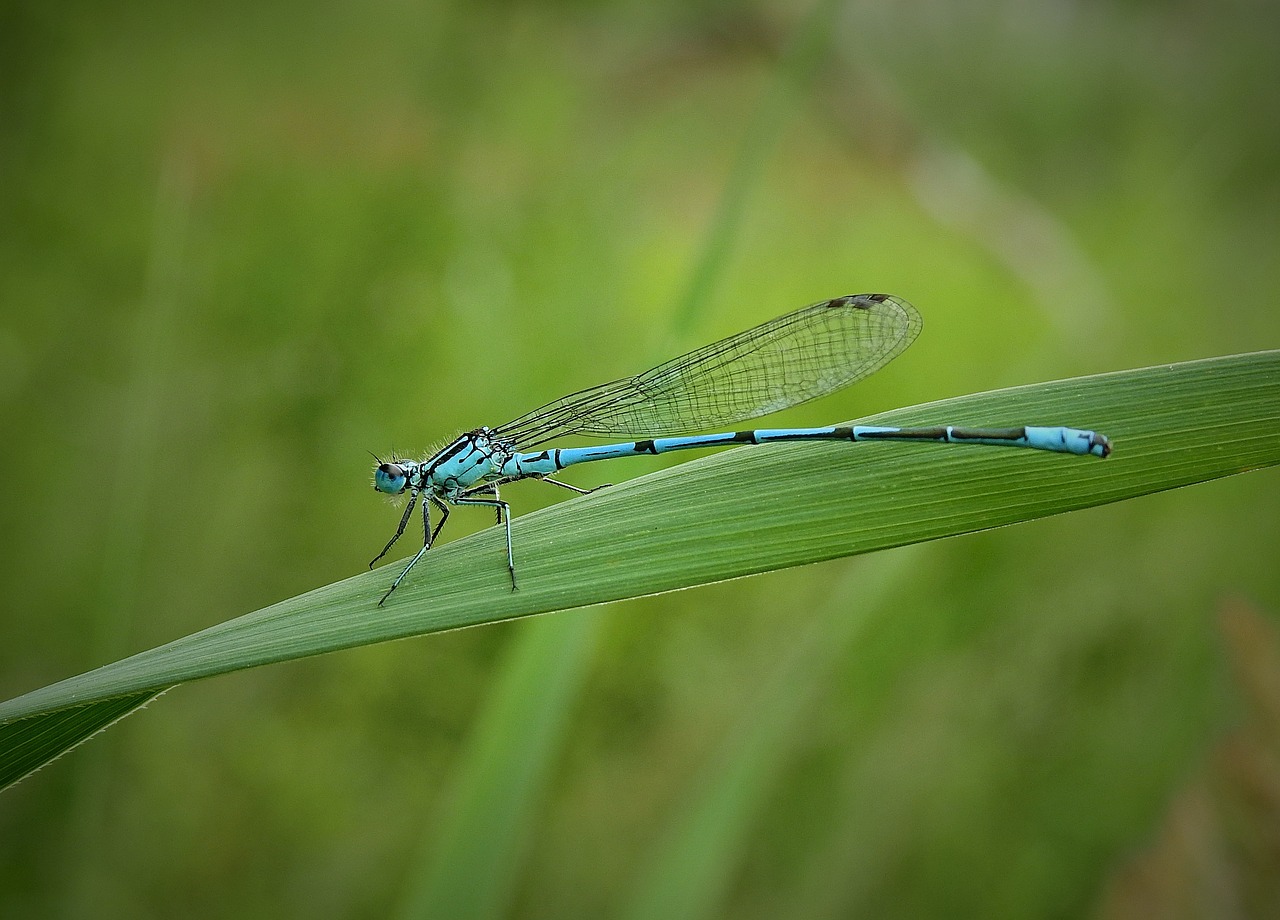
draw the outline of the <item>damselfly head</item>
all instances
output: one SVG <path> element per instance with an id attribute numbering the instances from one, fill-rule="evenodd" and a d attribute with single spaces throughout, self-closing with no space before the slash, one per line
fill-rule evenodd
<path id="1" fill-rule="evenodd" d="M 383 462 L 374 471 L 374 489 L 380 492 L 393 495 L 401 494 L 408 485 L 408 472 L 403 465 L 393 462 Z"/>

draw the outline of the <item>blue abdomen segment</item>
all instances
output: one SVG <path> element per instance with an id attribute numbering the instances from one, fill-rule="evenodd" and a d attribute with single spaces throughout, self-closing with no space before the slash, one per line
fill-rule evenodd
<path id="1" fill-rule="evenodd" d="M 1060 427 L 1045 427 L 1025 426 L 1007 429 L 971 429 L 954 426 L 943 426 L 935 428 L 891 428 L 871 426 L 853 426 L 854 440 L 934 441 L 940 443 L 1019 447 L 1077 455 L 1092 455 L 1105 458 L 1111 453 L 1110 439 L 1094 431 Z"/>
<path id="2" fill-rule="evenodd" d="M 1003 429 L 972 429 L 950 426 L 927 428 L 903 428 L 872 426 L 834 426 L 819 428 L 781 429 L 758 429 L 735 432 L 649 439 L 596 446 L 545 450 L 537 453 L 516 454 L 502 466 L 502 475 L 516 477 L 552 474 L 566 467 L 586 462 L 633 456 L 654 455 L 673 451 L 792 441 L 865 441 L 886 440 L 1017 447 L 1062 453 L 1106 457 L 1110 452 L 1110 442 L 1106 437 L 1091 431 L 1060 427 L 1023 427 Z"/>

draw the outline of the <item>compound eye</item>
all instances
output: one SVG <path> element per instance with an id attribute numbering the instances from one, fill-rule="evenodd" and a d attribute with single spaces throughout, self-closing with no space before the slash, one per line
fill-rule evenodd
<path id="1" fill-rule="evenodd" d="M 403 467 L 395 463 L 381 463 L 374 472 L 374 486 L 376 490 L 388 494 L 398 494 L 404 491 L 407 485 L 407 476 Z"/>

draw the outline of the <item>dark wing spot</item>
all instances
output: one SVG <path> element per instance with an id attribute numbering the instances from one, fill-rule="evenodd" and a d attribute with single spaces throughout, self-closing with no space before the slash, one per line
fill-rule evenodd
<path id="1" fill-rule="evenodd" d="M 870 310 L 874 305 L 882 303 L 889 299 L 890 295 L 879 293 L 870 293 L 846 298 L 855 308 Z"/>

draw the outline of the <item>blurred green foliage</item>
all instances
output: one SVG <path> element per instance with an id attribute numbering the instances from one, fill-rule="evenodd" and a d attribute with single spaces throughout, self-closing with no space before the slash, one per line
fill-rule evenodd
<path id="1" fill-rule="evenodd" d="M 1276 346 L 1280 328 L 1271 297 L 1280 286 L 1280 11 L 1265 2 L 900 4 L 840 6 L 813 75 L 793 81 L 781 65 L 806 11 L 779 3 L 479 4 L 4 4 L 0 19 L 0 574 L 5 600 L 0 660 L 5 698 L 359 570 L 388 537 L 396 512 L 370 497 L 367 450 L 420 452 L 461 428 L 507 420 L 541 402 L 827 295 L 885 289 L 913 300 L 927 317 L 921 342 L 873 380 L 787 417 L 816 423 L 994 386 Z M 706 869 L 688 916 L 1138 916 L 1153 892 L 1187 914 L 1269 916 L 1277 902 L 1274 846 L 1277 726 L 1264 717 L 1275 659 L 1241 653 L 1276 643 L 1274 618 L 1237 614 L 1227 667 L 1218 611 L 1234 595 L 1280 610 L 1275 473 L 1267 472 L 922 548 L 895 574 L 891 555 L 832 563 L 573 615 L 598 620 L 580 688 L 568 691 L 545 785 L 533 785 L 500 913 L 528 918 L 642 913 L 665 847 L 678 847 L 712 764 L 764 764 L 739 785 L 737 816 L 704 820 Z M 488 724 L 521 638 L 543 620 L 357 650 L 182 688 L 0 799 L 0 912 L 7 916 L 379 916 L 417 902 L 469 778 L 478 724 Z M 729 226 L 724 259 L 690 328 L 676 323 L 754 119 L 778 91 L 785 111 Z M 803 648 L 824 649 L 802 699 L 759 740 L 750 717 Z M 639 462 L 576 477 L 583 485 L 654 468 Z M 519 510 L 557 499 L 535 486 L 510 490 Z M 458 513 L 455 535 L 489 520 Z M 867 600 L 859 584 L 897 579 Z"/>

